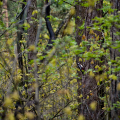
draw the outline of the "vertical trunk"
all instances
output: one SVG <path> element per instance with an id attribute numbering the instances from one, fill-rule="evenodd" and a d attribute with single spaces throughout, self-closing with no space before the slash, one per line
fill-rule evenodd
<path id="1" fill-rule="evenodd" d="M 99 106 L 99 104 L 97 105 L 97 109 L 95 111 L 91 110 L 89 106 L 92 101 L 97 101 L 95 102 L 99 103 L 98 93 L 97 88 L 97 84 L 95 78 L 90 77 L 89 74 L 82 74 L 79 70 L 78 73 L 79 78 L 77 80 L 78 83 L 78 104 L 81 104 L 78 107 L 78 114 L 83 114 L 85 116 L 86 120 L 96 120 L 100 119 L 100 116 L 101 110 Z M 103 1 L 101 0 L 95 6 L 95 8 L 90 7 L 86 8 L 81 5 L 85 2 L 83 1 L 79 2 L 79 6 L 77 2 L 76 9 L 76 21 L 75 21 L 77 26 L 76 29 L 76 41 L 78 45 L 82 42 L 82 36 L 85 35 L 86 39 L 87 40 L 91 38 L 92 36 L 93 35 L 89 34 L 89 29 L 88 31 L 87 26 L 91 26 L 94 21 L 92 20 L 95 16 L 102 17 L 102 11 L 97 9 L 103 8 L 102 7 L 102 5 Z M 89 69 L 93 69 L 96 67 L 94 66 L 98 64 L 99 63 L 94 61 L 94 64 L 91 64 L 91 60 L 86 60 L 83 62 L 80 63 L 85 67 L 85 71 L 87 71 Z M 101 32 L 95 31 L 94 31 L 101 39 L 102 35 Z M 77 64 L 79 62 L 79 58 L 77 55 L 76 60 Z M 79 27 L 83 25 L 84 22 L 84 29 L 80 29 Z M 81 99 L 79 96 L 81 96 L 81 93 L 83 97 Z M 87 96 L 89 96 L 89 99 L 87 99 Z M 86 49 L 89 50 L 89 47 Z"/>
<path id="2" fill-rule="evenodd" d="M 8 24 L 9 20 L 8 22 L 8 13 L 7 4 L 7 0 L 3 0 L 3 8 L 2 13 L 4 16 L 3 17 L 3 21 L 5 25 L 5 26 L 7 29 L 9 25 Z M 8 32 L 6 32 L 5 35 L 6 41 L 8 38 Z"/>
<path id="3" fill-rule="evenodd" d="M 28 37 L 27 46 L 29 47 L 31 45 L 35 45 L 36 36 L 37 30 L 37 25 L 35 21 L 30 17 L 32 17 L 36 19 L 37 17 L 37 15 L 36 14 L 32 15 L 32 12 L 36 9 L 37 5 L 37 1 L 35 0 L 31 0 L 31 2 L 27 12 L 27 15 L 29 18 L 27 22 L 30 24 L 30 28 L 28 30 Z M 36 54 L 34 52 L 30 51 L 29 50 L 28 57 L 28 61 L 33 60 Z"/>
<path id="4" fill-rule="evenodd" d="M 24 7 L 26 6 L 24 4 L 22 5 L 22 10 L 24 11 L 21 13 L 21 15 L 20 15 L 20 21 L 22 21 L 21 24 L 17 26 L 18 31 L 17 31 L 17 53 L 18 53 L 18 64 L 19 64 L 19 67 L 21 70 L 23 75 L 23 59 L 22 59 L 22 54 L 21 54 L 22 51 L 21 51 L 21 45 L 23 45 L 21 44 L 20 40 L 22 40 L 22 35 L 24 31 L 24 28 L 23 27 L 21 27 L 21 24 L 23 25 L 24 24 L 24 14 L 25 14 L 25 10 Z M 24 0 L 23 2 L 26 2 L 26 0 Z M 24 9 L 24 10 L 23 9 Z M 23 21 L 22 21 L 23 20 Z"/>
<path id="5" fill-rule="evenodd" d="M 116 120 L 114 119 L 118 120 L 119 119 L 118 117 L 120 113 L 120 110 L 119 112 L 118 108 L 117 108 L 112 105 L 117 103 L 117 100 L 118 102 L 120 98 L 119 97 L 119 91 L 117 91 L 117 83 L 118 83 L 120 82 L 119 75 L 120 73 L 118 72 L 114 72 L 116 73 L 111 72 L 111 74 L 114 74 L 118 76 L 118 80 L 116 81 L 117 80 L 112 80 L 111 83 L 111 92 L 110 94 L 112 106 L 114 109 L 111 110 L 111 120 Z M 114 46 L 115 45 L 115 41 L 120 39 L 120 36 L 113 34 L 116 33 L 118 30 L 115 25 L 116 23 L 111 27 L 111 28 L 112 45 Z M 120 2 L 119 0 L 115 1 L 117 0 L 111 0 L 112 9 L 117 9 L 111 14 L 116 15 L 117 15 L 117 13 L 120 9 Z M 110 56 L 111 60 L 116 60 L 117 62 L 117 57 L 120 57 L 120 52 L 116 49 L 112 49 L 111 47 L 110 52 Z M 110 67 L 113 69 L 116 67 L 113 65 Z"/>
<path id="6" fill-rule="evenodd" d="M 32 14 L 33 12 L 37 7 L 37 0 L 31 0 L 30 6 L 29 7 L 27 13 L 28 18 L 29 18 L 27 22 L 29 23 L 30 27 L 28 30 L 28 38 L 27 45 L 29 49 L 29 46 L 34 45 L 32 46 L 37 47 L 35 46 L 37 31 L 37 24 L 34 19 L 38 18 L 37 17 L 37 16 L 35 13 L 34 15 Z M 28 62 L 31 62 L 29 61 L 34 60 L 34 67 L 35 65 L 34 69 L 35 67 L 34 73 L 34 77 L 36 81 L 35 84 L 37 85 L 35 89 L 35 99 L 34 97 L 35 103 L 35 107 L 37 115 L 35 119 L 38 120 L 42 120 L 42 116 L 40 112 L 39 97 L 39 85 L 37 71 L 36 55 L 35 50 L 31 50 L 33 51 L 29 51 L 28 56 Z M 30 67 L 27 69 L 31 70 L 32 68 Z"/>
<path id="7" fill-rule="evenodd" d="M 5 23 L 6 28 L 8 28 L 8 15 L 7 4 L 7 0 L 3 0 L 3 11 L 2 11 L 5 16 L 4 16 L 3 20 Z"/>

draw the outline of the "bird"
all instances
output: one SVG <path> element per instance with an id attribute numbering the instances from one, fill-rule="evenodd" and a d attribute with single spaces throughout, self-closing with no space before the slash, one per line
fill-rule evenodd
<path id="1" fill-rule="evenodd" d="M 79 63 L 77 63 L 77 65 L 81 72 L 84 73 L 84 69 L 85 70 L 83 66 L 84 65 L 82 65 Z"/>

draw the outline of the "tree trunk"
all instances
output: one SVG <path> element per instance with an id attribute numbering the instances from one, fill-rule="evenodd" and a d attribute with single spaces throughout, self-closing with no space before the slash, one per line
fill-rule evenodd
<path id="1" fill-rule="evenodd" d="M 37 16 L 36 14 L 32 15 L 32 12 L 36 9 L 37 5 L 37 1 L 35 0 L 31 0 L 31 2 L 27 12 L 27 15 L 29 18 L 27 22 L 30 24 L 30 28 L 28 30 L 28 37 L 27 46 L 29 47 L 31 45 L 35 45 L 36 36 L 37 30 L 37 24 L 31 17 L 35 18 L 36 20 Z M 33 60 L 36 54 L 32 51 L 29 51 L 28 56 L 28 62 L 31 60 Z"/>
<path id="2" fill-rule="evenodd" d="M 77 94 L 78 92 L 78 102 L 79 106 L 78 107 L 78 114 L 82 114 L 84 115 L 86 120 L 96 120 L 100 119 L 101 113 L 101 107 L 99 105 L 100 100 L 99 100 L 97 87 L 97 83 L 94 77 L 90 77 L 88 73 L 84 75 L 79 70 L 78 73 L 79 78 L 77 78 L 78 85 L 78 89 Z M 83 39 L 83 35 L 85 38 L 85 40 L 91 39 L 92 35 L 88 33 L 90 32 L 89 29 L 87 27 L 92 25 L 95 21 L 91 20 L 95 17 L 98 16 L 98 17 L 102 17 L 102 11 L 97 9 L 103 8 L 102 7 L 102 5 L 103 1 L 101 0 L 97 3 L 96 3 L 94 7 L 83 7 L 84 1 L 77 3 L 76 8 L 76 19 L 75 21 L 77 26 L 76 27 L 76 41 L 79 46 Z M 94 61 L 94 64 L 91 64 L 91 61 L 93 60 L 85 60 L 80 63 L 81 64 L 84 66 L 85 71 L 89 70 L 87 69 L 92 69 L 94 70 L 96 65 L 100 63 L 98 61 Z M 92 102 L 95 101 L 99 104 L 97 104 L 97 109 L 95 110 L 91 110 L 89 105 L 90 105 L 91 101 Z M 101 32 L 95 31 L 94 31 L 101 39 L 102 35 Z M 84 29 L 82 29 L 78 28 L 84 24 L 82 23 L 86 23 L 84 25 Z M 79 56 L 76 57 L 76 62 L 79 63 L 79 58 Z M 89 47 L 87 47 L 87 50 L 89 50 Z M 89 96 L 89 99 L 87 99 L 87 96 Z M 82 94 L 82 98 L 80 96 L 81 96 Z"/>
<path id="3" fill-rule="evenodd" d="M 119 120 L 118 116 L 120 115 L 120 110 L 117 108 L 113 106 L 115 105 L 112 105 L 117 103 L 117 101 L 120 101 L 120 92 L 118 91 L 117 90 L 117 83 L 119 83 L 120 81 L 120 72 L 117 72 L 113 73 L 113 71 L 111 71 L 111 74 L 116 74 L 114 75 L 118 76 L 118 80 L 117 81 L 115 80 L 111 80 L 111 91 L 110 95 L 111 101 L 112 106 L 111 107 L 115 108 L 111 110 L 111 116 L 110 114 L 111 120 Z M 120 39 L 120 36 L 118 35 L 113 34 L 116 33 L 118 30 L 115 25 L 116 23 L 111 27 L 111 32 L 112 44 L 114 48 L 115 42 L 115 41 Z M 119 0 L 115 1 L 117 0 L 111 0 L 112 9 L 117 9 L 113 11 L 115 12 L 112 13 L 114 16 L 118 14 L 117 12 L 120 10 L 120 2 Z M 110 51 L 110 56 L 111 60 L 116 60 L 117 62 L 117 57 L 120 57 L 120 52 L 116 49 L 111 48 Z M 113 65 L 110 67 L 113 69 L 116 67 Z"/>
<path id="4" fill-rule="evenodd" d="M 4 23 L 5 23 L 6 28 L 8 28 L 8 15 L 7 4 L 7 0 L 3 0 L 3 11 L 2 12 L 5 16 L 3 18 Z"/>
<path id="5" fill-rule="evenodd" d="M 17 27 L 18 31 L 17 32 L 17 46 L 18 60 L 19 67 L 21 70 L 23 75 L 23 61 L 22 54 L 21 51 L 22 53 L 21 46 L 22 45 L 20 41 L 21 41 L 23 36 L 24 28 L 20 26 L 24 24 L 24 18 L 25 20 L 24 16 L 25 12 L 24 6 L 25 7 L 24 3 L 22 6 L 22 12 L 20 16 L 20 21 L 22 21 Z M 26 2 L 26 0 L 22 1 L 25 2 Z M 24 9 L 24 10 L 23 11 L 23 9 Z M 22 80 L 22 82 L 23 82 L 23 81 Z M 23 85 L 23 84 L 22 83 L 22 85 Z"/>
<path id="6" fill-rule="evenodd" d="M 6 28 L 8 28 L 9 24 L 7 23 L 9 22 L 8 19 L 8 13 L 7 4 L 7 0 L 3 0 L 3 11 L 2 9 L 3 21 L 4 23 Z M 8 36 L 8 32 L 6 32 L 5 35 L 6 40 L 7 40 L 9 35 Z"/>

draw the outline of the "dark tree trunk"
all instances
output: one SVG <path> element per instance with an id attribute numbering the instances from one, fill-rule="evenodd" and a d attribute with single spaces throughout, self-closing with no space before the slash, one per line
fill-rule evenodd
<path id="1" fill-rule="evenodd" d="M 23 63 L 22 54 L 21 51 L 22 53 L 21 49 L 21 45 L 22 45 L 20 41 L 22 40 L 22 35 L 24 31 L 24 28 L 20 26 L 24 24 L 24 18 L 25 8 L 24 10 L 25 5 L 23 3 L 22 7 L 22 11 L 20 17 L 20 21 L 23 21 L 20 23 L 21 24 L 17 26 L 18 31 L 17 32 L 17 46 L 18 60 L 19 67 L 21 70 L 23 75 Z M 23 1 L 26 2 L 26 0 Z"/>
<path id="2" fill-rule="evenodd" d="M 79 78 L 77 79 L 78 85 L 78 96 L 81 96 L 81 93 L 83 97 L 81 98 L 78 97 L 78 104 L 81 104 L 78 107 L 78 114 L 82 114 L 84 115 L 86 120 L 96 120 L 100 119 L 101 115 L 101 109 L 100 104 L 99 106 L 100 101 L 98 96 L 97 83 L 94 77 L 93 78 L 88 75 L 90 74 L 82 74 L 79 70 L 78 73 Z M 81 5 L 85 2 L 83 1 L 79 2 L 75 7 L 76 7 L 76 21 L 75 21 L 77 26 L 76 27 L 76 41 L 79 46 L 82 41 L 82 36 L 84 35 L 86 40 L 90 39 L 92 36 L 93 35 L 89 34 L 89 29 L 88 31 L 87 26 L 91 26 L 95 21 L 91 20 L 95 17 L 98 16 L 98 17 L 102 17 L 102 11 L 97 9 L 103 8 L 102 7 L 103 1 L 101 0 L 93 7 L 90 7 L 86 8 Z M 94 64 L 91 64 L 91 60 L 85 60 L 85 61 L 80 63 L 84 66 L 86 72 L 88 69 L 92 69 L 94 70 L 96 65 L 100 63 L 98 61 L 94 61 Z M 89 106 L 92 101 L 96 101 L 98 103 L 97 105 L 97 109 L 95 111 L 90 109 L 90 107 Z M 101 32 L 95 31 L 94 31 L 101 39 L 102 35 Z M 83 25 L 84 21 L 85 22 L 84 29 L 81 30 L 79 27 Z M 79 56 L 76 57 L 76 61 L 78 64 L 79 60 Z M 87 96 L 89 96 L 89 99 L 87 99 Z M 86 49 L 89 50 L 89 47 Z"/>
<path id="3" fill-rule="evenodd" d="M 117 108 L 113 106 L 115 105 L 112 105 L 117 103 L 117 101 L 120 101 L 120 92 L 118 91 L 117 90 L 117 83 L 119 83 L 120 81 L 120 72 L 114 72 L 116 73 L 111 72 L 111 74 L 116 74 L 114 75 L 118 76 L 118 80 L 117 81 L 115 80 L 111 80 L 111 91 L 110 95 L 112 106 L 114 109 L 111 110 L 111 116 L 110 114 L 111 120 L 119 120 L 120 110 Z M 113 47 L 115 45 L 115 41 L 120 39 L 120 36 L 113 34 L 116 33 L 118 30 L 119 29 L 115 27 L 116 22 L 111 28 L 111 33 L 112 43 Z M 120 1 L 118 0 L 111 0 L 112 9 L 117 9 L 111 14 L 116 15 L 117 15 L 119 10 L 120 10 Z M 120 57 L 120 52 L 116 49 L 111 48 L 110 51 L 110 56 L 111 60 L 116 60 L 117 62 L 117 57 Z M 112 64 L 111 68 L 115 68 L 114 64 L 113 66 Z M 117 24 L 119 24 L 118 22 Z"/>

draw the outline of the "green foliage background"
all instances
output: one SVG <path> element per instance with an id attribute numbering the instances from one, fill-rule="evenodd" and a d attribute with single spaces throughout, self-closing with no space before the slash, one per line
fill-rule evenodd
<path id="1" fill-rule="evenodd" d="M 3 19 L 4 15 L 0 16 L 0 34 L 7 30 L 8 37 L 6 39 L 5 34 L 0 36 L 0 105 L 1 103 L 0 112 L 0 117 L 6 111 L 6 118 L 13 120 L 15 119 L 14 116 L 16 101 L 19 99 L 24 101 L 24 107 L 25 113 L 18 115 L 19 119 L 32 119 L 36 116 L 35 107 L 35 103 L 31 104 L 34 100 L 35 89 L 37 85 L 35 83 L 35 78 L 34 74 L 35 66 L 34 60 L 27 62 L 27 52 L 34 49 L 38 50 L 36 62 L 38 68 L 37 77 L 39 84 L 39 97 L 40 113 L 45 120 L 55 118 L 55 114 L 59 119 L 75 119 L 84 120 L 84 116 L 79 116 L 77 112 L 77 108 L 80 103 L 77 102 L 77 97 L 82 98 L 82 96 L 77 96 L 78 83 L 77 82 L 77 71 L 81 71 L 77 68 L 76 61 L 76 54 L 80 57 L 79 61 L 83 62 L 86 60 L 91 60 L 91 65 L 96 61 L 102 62 L 101 57 L 105 57 L 106 61 L 103 66 L 96 65 L 94 70 L 89 69 L 83 74 L 88 74 L 96 79 L 99 88 L 101 80 L 105 85 L 105 96 L 99 99 L 104 101 L 104 109 L 106 113 L 115 107 L 119 108 L 120 102 L 115 103 L 114 106 L 109 105 L 110 96 L 109 98 L 110 86 L 111 80 L 117 80 L 116 72 L 120 72 L 120 58 L 118 55 L 115 60 L 111 60 L 110 55 L 110 50 L 111 48 L 119 52 L 120 52 L 120 42 L 118 38 L 113 44 L 110 32 L 112 26 L 115 25 L 118 30 L 113 34 L 119 37 L 120 19 L 120 12 L 118 11 L 116 15 L 111 14 L 116 10 L 112 9 L 109 0 L 104 0 L 104 4 L 102 9 L 106 16 L 100 18 L 96 17 L 94 19 L 95 22 L 87 29 L 90 31 L 91 39 L 87 40 L 84 35 L 82 42 L 78 46 L 75 40 L 75 16 L 71 19 L 71 23 L 67 29 L 67 34 L 62 37 L 62 32 L 60 33 L 58 37 L 54 42 L 53 48 L 49 51 L 48 51 L 46 56 L 42 56 L 42 52 L 44 51 L 48 41 L 49 37 L 46 27 L 44 18 L 42 16 L 42 12 L 43 2 L 37 0 L 37 15 L 38 19 L 36 19 L 37 23 L 39 22 L 39 18 L 43 19 L 42 30 L 40 34 L 39 42 L 37 48 L 27 48 L 27 30 L 29 26 L 24 24 L 24 27 L 26 27 L 26 30 L 23 34 L 24 38 L 20 41 L 23 43 L 22 47 L 24 66 L 24 71 L 31 66 L 32 68 L 31 70 L 22 74 L 18 66 L 16 50 L 17 34 L 17 25 L 19 21 L 14 18 L 21 12 L 21 4 L 18 2 L 8 1 L 9 25 L 12 24 L 9 28 L 6 28 Z M 64 0 L 52 0 L 50 20 L 54 31 L 56 31 L 59 24 L 65 16 L 70 10 L 72 5 L 74 6 L 76 3 L 70 0 L 62 1 Z M 25 76 L 23 80 L 29 82 L 23 86 L 19 85 L 23 76 Z M 99 39 L 99 36 L 93 31 L 98 31 L 102 33 L 103 37 Z M 88 0 L 84 6 L 88 6 L 92 5 L 90 0 Z M 45 57 L 47 61 L 45 63 L 39 62 Z M 104 71 L 101 76 L 96 74 L 100 71 Z M 117 89 L 119 92 L 120 88 L 120 84 L 118 81 Z M 94 103 L 91 108 L 96 109 L 96 105 Z M 84 29 L 84 23 L 83 26 L 79 26 L 80 29 Z M 104 42 L 101 48 L 101 43 L 104 38 Z M 22 97 L 18 94 L 20 90 Z M 27 93 L 25 88 L 27 88 Z M 26 105 L 28 103 L 31 105 Z M 64 29 L 60 30 L 64 31 Z"/>

